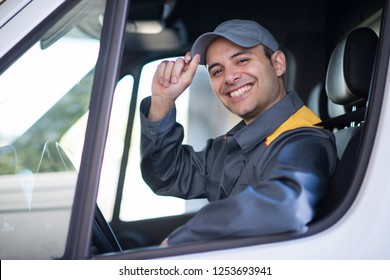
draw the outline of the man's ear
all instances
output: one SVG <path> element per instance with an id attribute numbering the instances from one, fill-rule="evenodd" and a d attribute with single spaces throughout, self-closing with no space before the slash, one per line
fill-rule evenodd
<path id="1" fill-rule="evenodd" d="M 272 58 L 273 65 L 276 71 L 277 76 L 279 77 L 283 75 L 285 73 L 286 69 L 286 60 L 285 56 L 283 52 L 279 50 L 278 50 L 273 53 Z"/>

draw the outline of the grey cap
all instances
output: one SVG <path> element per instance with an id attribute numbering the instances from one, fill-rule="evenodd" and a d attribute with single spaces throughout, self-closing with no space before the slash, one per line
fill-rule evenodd
<path id="1" fill-rule="evenodd" d="M 200 64 L 205 65 L 205 57 L 208 46 L 210 45 L 212 41 L 219 37 L 223 37 L 242 47 L 249 48 L 254 47 L 261 44 L 274 51 L 279 50 L 279 45 L 270 32 L 265 28 L 256 22 L 251 20 L 232 19 L 224 22 L 217 26 L 214 32 L 209 32 L 204 34 L 197 38 L 192 47 L 191 51 L 192 57 L 196 54 L 200 54 Z"/>

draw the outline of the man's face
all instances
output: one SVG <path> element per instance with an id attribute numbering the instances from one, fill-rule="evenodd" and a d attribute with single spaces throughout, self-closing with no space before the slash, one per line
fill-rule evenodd
<path id="1" fill-rule="evenodd" d="M 263 48 L 261 45 L 251 48 L 243 48 L 223 38 L 218 38 L 208 47 L 206 55 L 206 60 L 213 90 L 223 105 L 229 110 L 240 117 L 248 124 L 263 112 L 274 104 L 286 95 L 281 76 L 285 73 L 285 59 L 283 53 L 279 51 L 275 52 L 272 56 L 272 62 L 265 56 Z"/>

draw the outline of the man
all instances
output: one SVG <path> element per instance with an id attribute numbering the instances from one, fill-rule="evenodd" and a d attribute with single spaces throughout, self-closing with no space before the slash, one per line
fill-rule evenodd
<path id="1" fill-rule="evenodd" d="M 164 244 L 169 244 L 290 232 L 303 232 L 315 214 L 316 205 L 323 195 L 337 164 L 336 150 L 332 133 L 314 125 L 321 120 L 305 106 L 295 91 L 286 92 L 283 76 L 286 69 L 285 57 L 272 35 L 257 22 L 245 20 L 232 20 L 221 23 L 214 31 L 202 35 L 195 42 L 190 53 L 174 61 L 165 61 L 158 66 L 152 84 L 152 95 L 141 102 L 141 123 L 142 127 L 141 146 L 141 166 L 144 179 L 155 193 L 162 195 L 170 195 L 188 199 L 205 197 L 211 202 L 201 209 L 192 219 L 169 235 Z M 184 132 L 182 126 L 175 122 L 175 101 L 191 83 L 199 63 L 207 66 L 213 91 L 226 108 L 243 120 L 223 136 L 209 140 L 202 151 L 196 152 L 189 146 L 181 144 Z"/>

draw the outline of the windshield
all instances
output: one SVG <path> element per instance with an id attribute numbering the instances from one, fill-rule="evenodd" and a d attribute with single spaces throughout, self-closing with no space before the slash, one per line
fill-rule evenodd
<path id="1" fill-rule="evenodd" d="M 93 74 L 99 51 L 102 22 L 105 1 L 82 1 L 51 26 L 47 32 L 0 76 L 0 116 L 2 120 L 0 126 L 0 259 L 41 259 L 60 258 L 64 251 L 76 183 L 81 151 L 78 147 L 84 142 L 85 125 L 79 125 L 87 115 L 93 80 Z"/>

